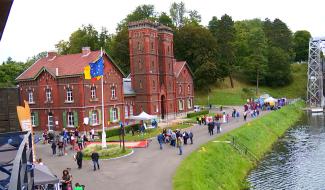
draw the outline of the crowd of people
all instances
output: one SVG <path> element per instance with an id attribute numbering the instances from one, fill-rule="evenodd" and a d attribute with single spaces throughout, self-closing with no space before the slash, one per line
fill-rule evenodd
<path id="1" fill-rule="evenodd" d="M 168 144 L 173 147 L 177 147 L 179 151 L 179 155 L 182 155 L 183 153 L 183 145 L 193 144 L 193 138 L 194 136 L 192 131 L 182 131 L 178 129 L 177 129 L 173 131 L 171 129 L 167 129 L 165 128 L 157 137 L 158 142 L 162 151 L 163 147 L 163 144 Z"/>

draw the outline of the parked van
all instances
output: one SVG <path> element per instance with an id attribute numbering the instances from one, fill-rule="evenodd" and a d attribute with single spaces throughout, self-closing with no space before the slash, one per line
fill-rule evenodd
<path id="1" fill-rule="evenodd" d="M 198 112 L 202 110 L 201 109 L 200 106 L 196 105 L 194 107 L 194 112 Z"/>

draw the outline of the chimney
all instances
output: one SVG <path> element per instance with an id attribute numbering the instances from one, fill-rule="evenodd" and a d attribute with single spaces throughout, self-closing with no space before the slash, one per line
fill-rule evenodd
<path id="1" fill-rule="evenodd" d="M 90 52 L 91 52 L 90 47 L 82 47 L 82 56 L 88 56 Z"/>
<path id="2" fill-rule="evenodd" d="M 59 70 L 60 69 L 56 68 L 56 73 L 55 73 L 57 77 L 59 74 Z"/>
<path id="3" fill-rule="evenodd" d="M 58 55 L 56 51 L 52 50 L 54 51 L 48 51 L 47 53 L 47 57 L 48 59 L 52 59 L 52 60 Z"/>

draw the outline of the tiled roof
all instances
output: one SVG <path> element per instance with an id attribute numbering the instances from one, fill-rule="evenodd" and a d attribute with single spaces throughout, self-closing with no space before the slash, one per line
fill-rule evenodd
<path id="1" fill-rule="evenodd" d="M 100 54 L 100 51 L 92 51 L 87 55 L 83 55 L 82 53 L 65 55 L 56 55 L 56 57 L 52 58 L 46 57 L 41 59 L 37 61 L 19 76 L 18 76 L 16 80 L 26 80 L 35 79 L 35 78 L 39 72 L 43 69 L 45 69 L 49 72 L 56 77 L 61 77 L 65 76 L 78 75 L 83 74 L 84 68 L 87 65 L 97 59 Z M 113 61 L 105 52 L 104 55 L 107 55 L 111 62 L 116 66 L 119 71 L 121 71 L 122 75 L 124 75 L 123 73 Z M 58 68 L 58 75 L 56 75 L 56 68 Z"/>
<path id="2" fill-rule="evenodd" d="M 179 75 L 182 69 L 186 63 L 185 61 L 177 61 L 179 62 L 175 62 L 174 67 L 174 73 L 176 77 Z"/>
<path id="3" fill-rule="evenodd" d="M 180 73 L 184 66 L 187 66 L 193 78 L 193 75 L 194 77 L 193 73 L 188 65 L 186 61 L 178 61 L 176 62 L 175 60 L 174 69 L 174 73 L 176 77 L 178 77 Z"/>

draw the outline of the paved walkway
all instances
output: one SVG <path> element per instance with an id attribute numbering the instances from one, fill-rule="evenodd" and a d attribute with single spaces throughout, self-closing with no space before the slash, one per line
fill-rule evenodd
<path id="1" fill-rule="evenodd" d="M 214 139 L 218 135 L 209 136 L 207 126 L 201 126 L 195 125 L 189 129 L 194 133 L 194 145 L 185 145 L 183 150 L 184 154 L 181 156 L 178 155 L 178 149 L 167 145 L 164 146 L 163 150 L 160 150 L 156 138 L 151 142 L 148 148 L 134 149 L 134 154 L 130 156 L 114 160 L 107 160 L 100 161 L 101 170 L 94 172 L 91 161 L 84 161 L 82 170 L 78 170 L 76 164 L 73 159 L 73 154 L 71 151 L 67 156 L 59 157 L 52 157 L 51 152 L 50 145 L 38 145 L 37 148 L 38 157 L 42 158 L 44 162 L 58 177 L 62 178 L 62 170 L 66 168 L 71 168 L 71 172 L 73 176 L 73 183 L 78 182 L 85 185 L 87 189 L 91 190 L 100 189 L 129 190 L 172 190 L 172 177 L 181 161 L 189 154 L 195 150 L 202 144 Z M 237 120 L 233 119 L 230 123 L 222 125 L 222 134 L 239 127 L 244 124 L 242 117 Z M 230 108 L 224 111 L 231 112 Z M 267 114 L 266 112 L 262 112 L 261 115 Z M 248 121 L 252 119 L 249 116 Z M 237 107 L 242 112 L 242 109 Z"/>

